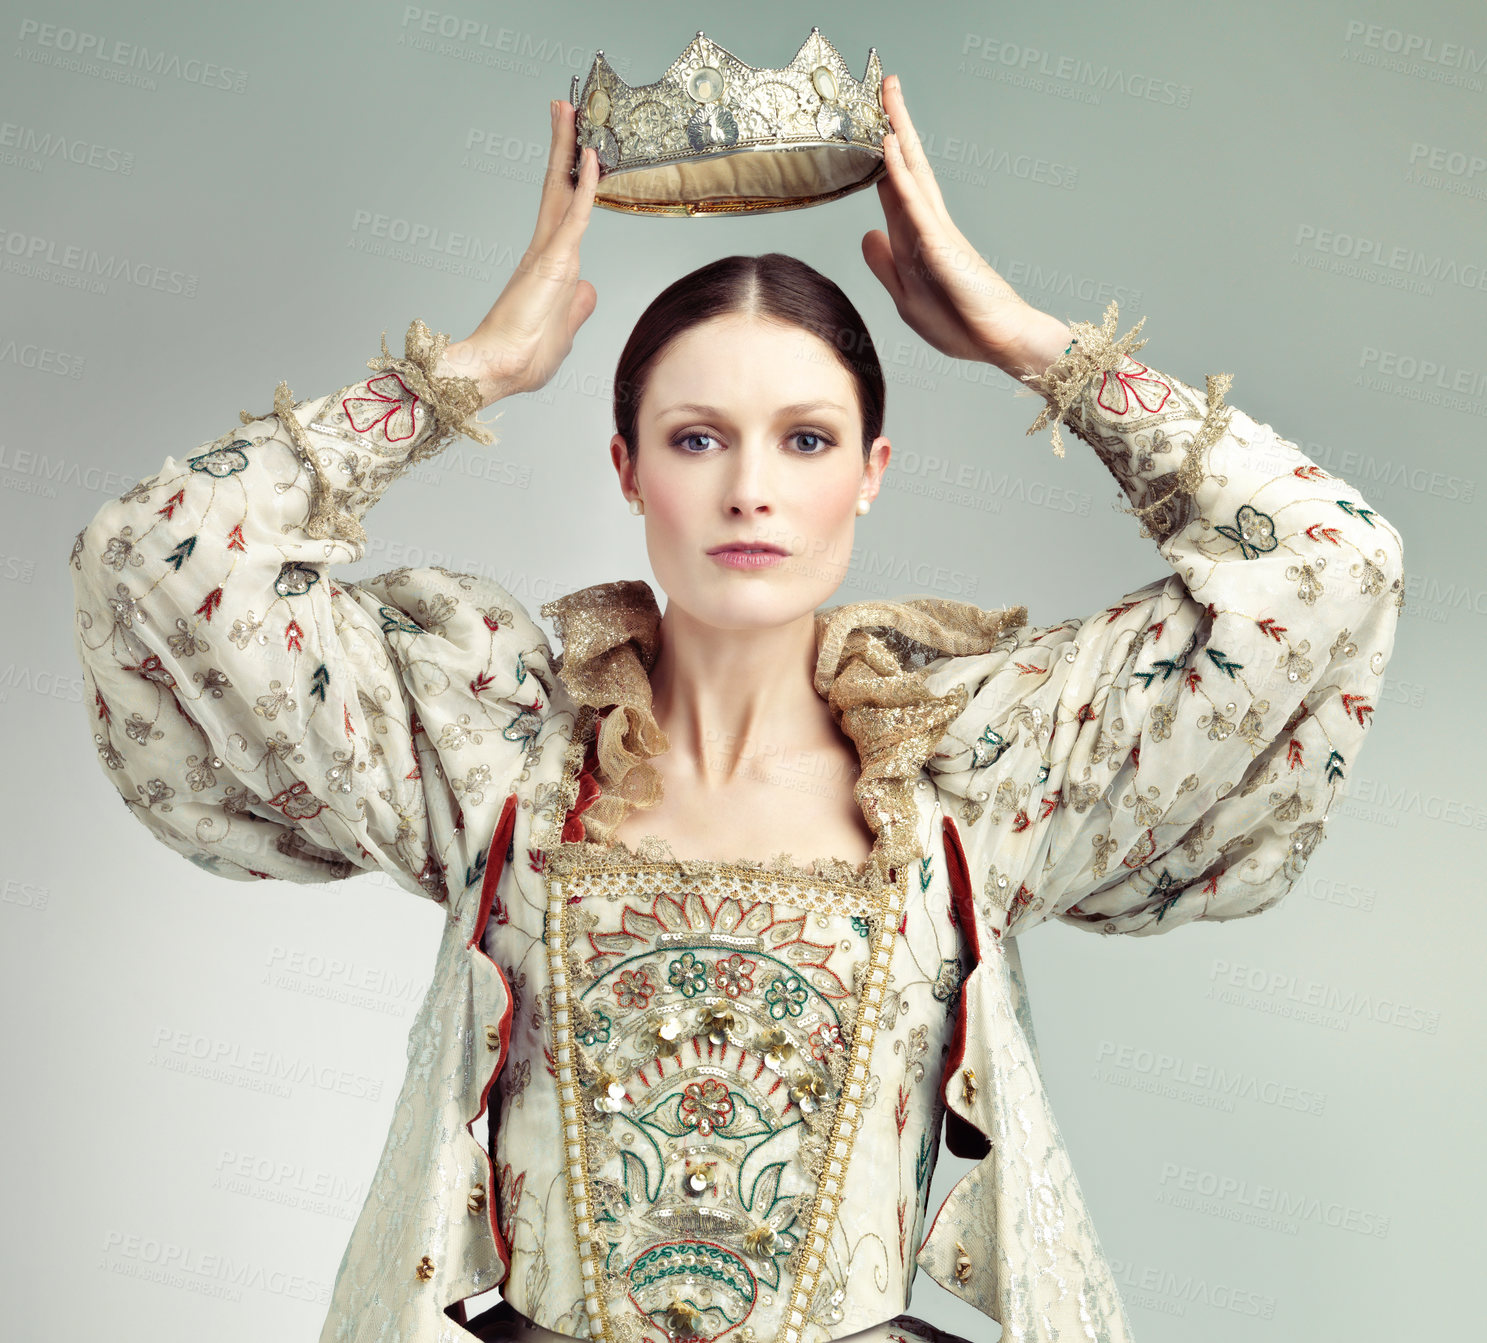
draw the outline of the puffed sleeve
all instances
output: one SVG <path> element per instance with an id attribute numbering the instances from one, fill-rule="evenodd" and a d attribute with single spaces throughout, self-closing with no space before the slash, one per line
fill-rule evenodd
<path id="1" fill-rule="evenodd" d="M 952 1150 L 976 1162 L 949 1192 L 918 1252 L 918 1263 L 948 1290 L 1003 1324 L 1004 1337 L 1039 1343 L 1074 1337 L 1097 1343 L 1131 1343 L 1130 1323 L 1042 1081 L 1021 975 L 1017 935 L 1050 918 L 1109 933 L 1156 934 L 1193 921 L 1258 914 L 1284 896 L 1322 836 L 1327 810 L 1353 768 L 1375 709 L 1403 598 L 1400 535 L 1346 482 L 1325 472 L 1272 429 L 1224 403 L 1228 375 L 1209 376 L 1205 393 L 1133 359 L 1135 330 L 1114 342 L 1115 304 L 1100 328 L 1075 322 L 1075 345 L 1034 385 L 1050 402 L 1034 429 L 1056 414 L 1102 458 L 1173 573 L 1127 592 L 1087 618 L 1011 629 L 983 650 L 930 663 L 927 685 L 964 703 L 926 765 L 944 804 L 946 863 L 971 969 L 961 989 L 956 1032 L 941 1080 Z"/>
<path id="2" fill-rule="evenodd" d="M 1034 387 L 1050 398 L 1036 430 L 1053 409 L 1111 470 L 1172 573 L 1128 591 L 1088 617 L 1016 630 L 988 652 L 939 660 L 928 681 L 939 692 L 963 686 L 969 698 L 927 765 L 958 828 L 981 920 L 993 937 L 1014 936 L 1050 918 L 1105 933 L 1156 934 L 1189 922 L 1250 916 L 1275 904 L 1289 889 L 1321 839 L 1331 802 L 1344 788 L 1373 720 L 1404 597 L 1400 534 L 1353 486 L 1319 467 L 1271 427 L 1224 403 L 1230 376 L 1210 375 L 1205 393 L 1135 360 L 1131 333 L 1114 343 L 1115 304 L 1101 328 L 1074 323 L 1081 340 Z"/>
<path id="3" fill-rule="evenodd" d="M 329 395 L 297 403 L 281 382 L 270 415 L 240 414 L 241 426 L 161 469 L 103 507 L 77 537 L 69 560 L 75 595 L 75 645 L 84 669 L 90 732 L 107 779 L 155 838 L 209 872 L 239 881 L 265 877 L 310 884 L 380 869 L 413 893 L 439 900 L 467 884 L 547 704 L 548 642 L 524 609 L 494 581 L 439 569 L 401 569 L 358 584 L 333 579 L 330 570 L 365 554 L 364 514 L 411 464 L 437 454 L 457 432 L 489 446 L 495 437 L 476 416 L 481 401 L 475 382 L 434 372 L 449 338 L 413 321 L 400 360 L 383 351 L 367 363 L 375 372 Z"/>

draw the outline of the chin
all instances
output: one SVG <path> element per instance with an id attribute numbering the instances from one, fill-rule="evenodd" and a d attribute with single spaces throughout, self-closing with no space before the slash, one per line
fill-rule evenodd
<path id="1" fill-rule="evenodd" d="M 688 583 L 683 591 L 667 587 L 668 595 L 698 620 L 719 628 L 771 628 L 786 624 L 814 610 L 830 593 L 817 593 L 815 584 L 805 584 L 796 578 L 770 571 L 749 572 L 721 570 L 704 581 Z"/>

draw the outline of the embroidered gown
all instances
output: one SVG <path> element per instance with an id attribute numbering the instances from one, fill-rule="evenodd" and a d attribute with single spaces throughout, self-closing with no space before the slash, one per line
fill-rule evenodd
<path id="1" fill-rule="evenodd" d="M 433 374 L 446 339 L 413 322 L 400 360 L 386 352 L 336 393 L 296 403 L 282 383 L 273 408 L 163 466 L 96 514 L 70 553 L 90 734 L 105 776 L 151 834 L 207 872 L 232 880 L 332 881 L 378 870 L 443 911 L 444 933 L 385 1148 L 337 1276 L 322 1341 L 465 1340 L 465 1299 L 496 1287 L 523 1314 L 560 1334 L 603 1339 L 827 1340 L 882 1324 L 925 1339 L 936 1331 L 902 1314 L 918 1267 L 1003 1326 L 1008 1340 L 1126 1342 L 1132 1332 L 1042 1088 L 1016 939 L 1049 919 L 1106 934 L 1153 935 L 1196 921 L 1253 916 L 1279 901 L 1308 862 L 1371 724 L 1404 596 L 1401 537 L 1353 487 L 1224 400 L 1226 376 L 1199 391 L 1110 342 L 1114 306 L 1065 371 L 1062 422 L 1101 456 L 1172 571 L 1082 618 L 1030 626 L 1024 608 L 993 612 L 934 598 L 848 604 L 818 613 L 815 685 L 860 753 L 856 794 L 876 838 L 867 864 L 677 860 L 661 847 L 608 841 L 619 814 L 656 796 L 649 686 L 660 612 L 645 582 L 603 582 L 543 606 L 563 638 L 562 657 L 512 594 L 489 578 L 407 567 L 353 584 L 333 572 L 364 553 L 363 516 L 398 476 L 461 432 L 489 444 L 474 383 Z M 943 1124 L 952 1150 L 976 1162 L 935 1211 L 927 1204 Z M 489 1151 L 471 1127 L 489 1112 Z"/>

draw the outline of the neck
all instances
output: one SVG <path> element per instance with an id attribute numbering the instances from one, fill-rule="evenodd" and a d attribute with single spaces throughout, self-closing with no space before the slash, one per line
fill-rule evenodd
<path id="1" fill-rule="evenodd" d="M 672 775 L 692 776 L 698 786 L 723 786 L 742 772 L 780 763 L 794 752 L 829 749 L 841 739 L 828 707 L 812 685 L 817 653 L 814 612 L 775 628 L 730 630 L 704 625 L 669 603 L 661 621 L 660 649 L 650 675 L 653 711 L 668 740 Z"/>

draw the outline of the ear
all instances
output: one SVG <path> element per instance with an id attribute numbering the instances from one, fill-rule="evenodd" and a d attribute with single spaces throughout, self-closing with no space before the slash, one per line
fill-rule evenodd
<path id="1" fill-rule="evenodd" d="M 615 467 L 622 492 L 627 498 L 634 498 L 639 492 L 636 478 L 637 474 L 630 460 L 626 439 L 617 433 L 612 436 L 610 446 L 611 460 Z"/>
<path id="2" fill-rule="evenodd" d="M 892 452 L 890 440 L 885 436 L 880 435 L 872 442 L 864 468 L 862 497 L 871 500 L 875 499 L 880 489 Z"/>

